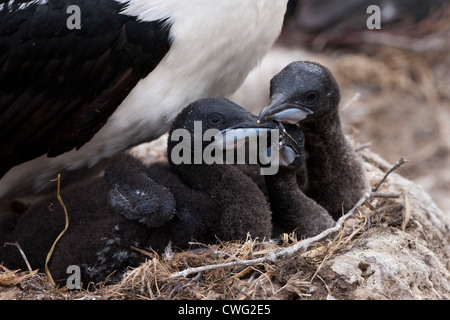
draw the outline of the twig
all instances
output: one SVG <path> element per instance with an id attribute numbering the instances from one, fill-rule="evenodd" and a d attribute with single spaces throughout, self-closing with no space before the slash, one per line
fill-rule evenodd
<path id="1" fill-rule="evenodd" d="M 318 275 L 317 274 L 317 278 L 322 281 L 322 282 L 326 289 L 328 294 L 327 295 L 327 300 L 336 300 L 332 295 L 332 293 L 330 289 L 324 280 Z"/>
<path id="2" fill-rule="evenodd" d="M 253 265 L 260 264 L 268 260 L 266 256 L 257 259 L 243 260 L 239 260 L 232 262 L 220 264 L 212 265 L 200 266 L 202 267 L 189 268 L 179 272 L 173 274 L 168 278 L 186 277 L 192 274 L 203 272 L 205 271 L 217 269 L 238 266 L 243 266 L 241 265 L 249 266 Z"/>
<path id="3" fill-rule="evenodd" d="M 355 152 L 358 152 L 362 150 L 370 147 L 372 143 L 370 142 L 366 142 L 368 143 L 365 143 L 359 146 L 354 149 Z"/>
<path id="4" fill-rule="evenodd" d="M 392 172 L 396 170 L 404 164 L 408 162 L 407 160 L 402 157 L 399 161 L 392 166 L 386 173 L 385 175 L 377 185 L 372 190 L 372 192 L 376 192 L 379 188 L 381 185 Z"/>
<path id="5" fill-rule="evenodd" d="M 351 106 L 354 102 L 358 101 L 361 96 L 362 95 L 358 92 L 356 92 L 353 96 L 351 100 L 346 103 L 342 108 L 341 111 L 344 111 Z"/>
<path id="6" fill-rule="evenodd" d="M 410 193 L 406 190 L 405 189 L 404 195 L 405 207 L 405 211 L 401 227 L 402 231 L 405 231 L 406 226 L 410 219 L 411 215 L 411 206 L 409 200 L 408 193 Z"/>
<path id="7" fill-rule="evenodd" d="M 337 221 L 335 226 L 331 228 L 325 230 L 321 233 L 315 236 L 301 241 L 289 247 L 287 247 L 276 254 L 276 257 L 280 257 L 282 256 L 291 254 L 303 248 L 305 249 L 313 243 L 321 240 L 331 234 L 339 231 L 344 221 L 354 215 L 359 208 L 371 197 L 371 193 L 368 192 L 356 203 L 354 207 L 343 216 Z"/>
<path id="8" fill-rule="evenodd" d="M 374 198 L 400 198 L 401 194 L 397 193 L 386 193 L 376 192 L 372 192 L 371 197 Z"/>
<path id="9" fill-rule="evenodd" d="M 16 246 L 25 262 L 29 271 L 31 272 L 33 271 L 30 264 L 29 263 L 25 254 L 18 242 L 17 241 L 13 243 L 9 242 L 5 242 L 4 245 L 5 246 L 9 245 Z"/>
<path id="10" fill-rule="evenodd" d="M 143 249 L 138 248 L 133 246 L 130 246 L 131 249 L 136 251 L 142 254 L 153 258 L 155 252 L 150 252 Z"/>
<path id="11" fill-rule="evenodd" d="M 292 254 L 300 250 L 305 250 L 313 243 L 321 240 L 333 233 L 339 231 L 344 221 L 354 215 L 365 202 L 371 198 L 371 193 L 367 192 L 355 205 L 355 206 L 337 221 L 335 226 L 325 230 L 320 234 L 310 238 L 300 241 L 295 244 L 288 247 L 284 248 L 276 253 L 272 252 L 260 258 L 247 260 L 239 260 L 227 263 L 197 267 L 193 268 L 188 268 L 182 271 L 172 274 L 169 278 L 185 277 L 197 273 L 217 269 L 244 265 L 247 266 L 255 265 L 263 263 L 267 261 L 274 261 L 279 258 Z"/>
<path id="12" fill-rule="evenodd" d="M 58 174 L 58 176 L 56 180 L 50 180 L 53 181 L 57 181 L 57 197 L 60 203 L 63 208 L 65 215 L 65 226 L 64 230 L 60 233 L 54 242 L 50 250 L 47 255 L 45 262 L 45 272 L 50 282 L 55 287 L 55 283 L 53 278 L 48 268 L 48 263 L 52 255 L 54 250 L 57 243 L 69 227 L 69 219 L 67 209 L 64 203 L 60 194 L 60 174 Z"/>

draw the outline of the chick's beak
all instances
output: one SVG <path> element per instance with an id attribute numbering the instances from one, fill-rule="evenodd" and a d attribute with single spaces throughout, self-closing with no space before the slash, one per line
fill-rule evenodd
<path id="1" fill-rule="evenodd" d="M 296 124 L 303 120 L 314 112 L 304 106 L 300 104 L 294 103 L 290 103 L 286 102 L 288 97 L 282 93 L 273 94 L 270 104 L 264 108 L 261 112 L 258 117 L 258 124 L 265 123 L 269 121 L 280 121 L 292 124 Z"/>
<path id="2" fill-rule="evenodd" d="M 222 149 L 235 149 L 242 145 L 252 137 L 260 137 L 267 136 L 271 134 L 272 130 L 278 130 L 278 127 L 275 122 L 268 122 L 258 126 L 256 121 L 246 121 L 234 125 L 227 128 L 223 130 L 218 134 L 214 138 L 214 145 Z"/>
<path id="3" fill-rule="evenodd" d="M 271 145 L 266 152 L 260 153 L 264 157 L 267 155 L 266 161 L 269 162 L 274 152 L 279 152 L 279 164 L 282 166 L 289 166 L 296 158 L 300 156 L 298 149 L 299 147 L 297 142 L 286 131 L 282 123 L 275 121 L 270 121 L 263 123 L 258 126 L 255 120 L 248 120 L 228 127 L 222 130 L 213 137 L 212 145 L 218 149 L 227 150 L 236 149 L 243 145 L 247 141 L 253 137 L 260 137 L 258 138 L 268 137 L 275 132 L 279 134 L 280 141 L 275 145 Z"/>

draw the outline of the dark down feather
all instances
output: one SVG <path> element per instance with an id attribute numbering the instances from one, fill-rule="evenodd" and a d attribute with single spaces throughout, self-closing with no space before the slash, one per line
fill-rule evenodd
<path id="1" fill-rule="evenodd" d="M 271 80 L 271 91 L 272 103 L 260 113 L 259 119 L 261 122 L 275 120 L 298 124 L 305 134 L 305 146 L 308 156 L 306 161 L 307 179 L 306 194 L 326 209 L 336 220 L 353 207 L 356 203 L 368 189 L 368 184 L 361 160 L 347 140 L 343 132 L 339 115 L 340 90 L 336 80 L 330 71 L 322 65 L 311 62 L 293 62 L 286 67 Z M 286 110 L 296 110 L 305 111 L 301 113 L 286 113 Z"/>

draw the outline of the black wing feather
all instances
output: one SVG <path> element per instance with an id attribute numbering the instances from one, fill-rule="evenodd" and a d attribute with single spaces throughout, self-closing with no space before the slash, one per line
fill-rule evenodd
<path id="1" fill-rule="evenodd" d="M 20 0 L 0 1 L 4 4 L 0 12 L 0 178 L 12 167 L 42 155 L 55 156 L 82 146 L 95 135 L 140 79 L 148 75 L 158 64 L 170 48 L 169 32 L 171 28 L 163 21 L 140 22 L 134 17 L 119 14 L 124 5 L 111 0 L 49 0 L 44 3 Z M 68 30 L 66 23 L 69 16 L 65 9 L 70 5 L 78 5 L 81 10 L 81 29 Z M 29 5 L 19 10 L 19 5 L 25 3 Z"/>

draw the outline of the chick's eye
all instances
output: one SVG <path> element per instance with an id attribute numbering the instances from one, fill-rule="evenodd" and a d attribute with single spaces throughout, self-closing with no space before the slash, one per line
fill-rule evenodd
<path id="1" fill-rule="evenodd" d="M 222 122 L 223 124 L 223 117 L 219 114 L 213 113 L 208 116 L 208 122 L 211 124 L 216 126 L 221 124 Z"/>
<path id="2" fill-rule="evenodd" d="M 306 103 L 311 104 L 315 102 L 319 99 L 319 93 L 315 91 L 310 91 L 306 93 L 305 93 L 303 97 L 303 101 Z"/>

